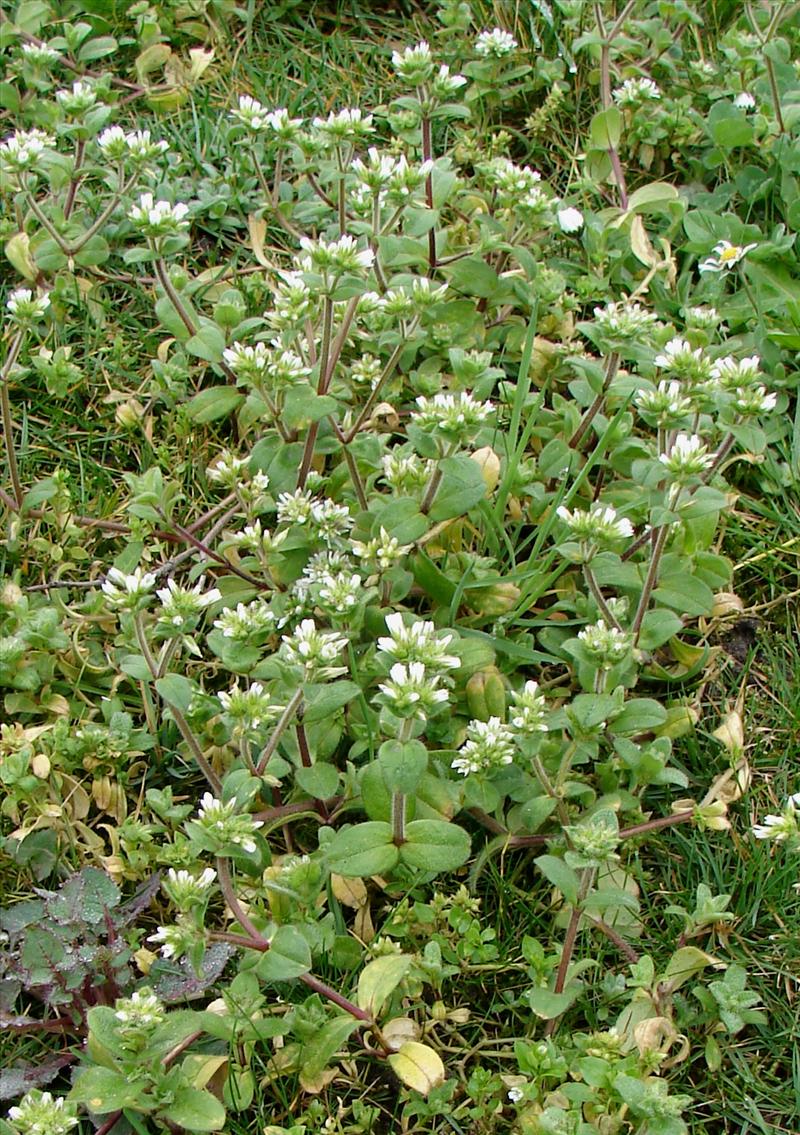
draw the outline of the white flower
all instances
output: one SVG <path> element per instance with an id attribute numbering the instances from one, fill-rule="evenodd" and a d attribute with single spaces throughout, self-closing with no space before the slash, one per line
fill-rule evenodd
<path id="1" fill-rule="evenodd" d="M 393 711 L 404 716 L 416 717 L 423 720 L 439 705 L 448 701 L 448 690 L 439 688 L 439 676 L 427 673 L 425 666 L 420 662 L 412 662 L 405 664 L 398 662 L 391 667 L 388 681 L 379 685 L 379 689 Z"/>
<path id="2" fill-rule="evenodd" d="M 613 92 L 613 97 L 619 106 L 628 107 L 636 106 L 643 102 L 661 99 L 661 92 L 653 80 L 646 78 L 631 78 L 624 81 L 622 85 Z"/>
<path id="3" fill-rule="evenodd" d="M 711 306 L 693 306 L 685 309 L 685 315 L 687 326 L 695 327 L 707 330 L 717 327 L 720 321 L 719 313 L 715 307 Z"/>
<path id="4" fill-rule="evenodd" d="M 177 584 L 174 579 L 168 579 L 167 587 L 159 589 L 156 593 L 163 606 L 159 615 L 159 624 L 175 633 L 186 633 L 194 629 L 197 619 L 205 608 L 220 600 L 222 596 L 218 588 L 212 588 L 204 592 L 205 577 L 201 576 L 194 588 L 183 587 Z"/>
<path id="5" fill-rule="evenodd" d="M 512 699 L 515 704 L 515 708 L 512 712 L 511 723 L 514 728 L 523 733 L 532 734 L 548 731 L 548 726 L 545 722 L 547 711 L 547 705 L 544 697 L 539 691 L 539 687 L 536 681 L 528 680 L 521 692 L 512 692 Z"/>
<path id="6" fill-rule="evenodd" d="M 746 387 L 736 392 L 732 400 L 733 409 L 744 417 L 755 417 L 773 411 L 777 403 L 777 395 L 773 392 L 768 393 L 763 384 L 753 387 Z"/>
<path id="7" fill-rule="evenodd" d="M 62 58 L 61 53 L 47 44 L 25 43 L 21 45 L 21 51 L 23 58 L 34 66 L 42 66 L 53 62 Z"/>
<path id="8" fill-rule="evenodd" d="M 323 609 L 337 615 L 342 615 L 356 607 L 364 594 L 362 578 L 358 574 L 343 572 L 326 574 L 321 580 L 318 593 L 320 605 Z"/>
<path id="9" fill-rule="evenodd" d="M 319 272 L 326 276 L 330 273 L 336 276 L 346 273 L 351 273 L 370 268 L 374 262 L 375 254 L 371 249 L 366 248 L 359 250 L 356 239 L 347 233 L 336 240 L 327 241 L 323 236 L 315 240 L 304 237 L 299 241 L 304 254 L 301 258 L 303 270 Z"/>
<path id="10" fill-rule="evenodd" d="M 514 52 L 518 47 L 518 43 L 510 33 L 503 29 L 496 27 L 492 30 L 481 32 L 476 40 L 474 49 L 476 54 L 482 57 L 502 58 Z"/>
<path id="11" fill-rule="evenodd" d="M 633 640 L 631 635 L 614 627 L 609 627 L 602 618 L 595 624 L 588 625 L 577 636 L 582 643 L 587 653 L 591 657 L 599 663 L 604 670 L 608 670 L 626 659 L 630 652 Z"/>
<path id="12" fill-rule="evenodd" d="M 389 453 L 382 457 L 383 477 L 395 493 L 402 494 L 410 494 L 423 488 L 428 483 L 434 467 L 433 462 L 429 460 L 424 460 L 414 453 L 407 454 Z"/>
<path id="13" fill-rule="evenodd" d="M 567 207 L 557 212 L 557 218 L 559 226 L 564 233 L 570 234 L 578 232 L 584 227 L 584 218 L 581 211 L 572 207 Z"/>
<path id="14" fill-rule="evenodd" d="M 72 89 L 63 89 L 56 92 L 55 98 L 67 114 L 75 116 L 84 114 L 97 103 L 97 95 L 91 84 L 84 80 L 78 80 L 73 83 Z"/>
<path id="15" fill-rule="evenodd" d="M 359 108 L 346 108 L 336 112 L 331 112 L 326 119 L 318 117 L 314 118 L 312 125 L 325 139 L 334 144 L 344 142 L 354 142 L 369 136 L 373 131 L 373 119 L 371 115 L 364 115 Z"/>
<path id="16" fill-rule="evenodd" d="M 256 729 L 266 722 L 274 720 L 280 715 L 281 707 L 272 703 L 269 694 L 260 682 L 253 682 L 249 688 L 241 689 L 236 685 L 229 692 L 219 691 L 217 697 L 225 713 L 232 721 L 237 731 Z"/>
<path id="17" fill-rule="evenodd" d="M 54 1098 L 51 1093 L 36 1090 L 27 1093 L 16 1106 L 9 1108 L 8 1118 L 19 1135 L 64 1135 L 79 1123 L 79 1119 L 73 1114 L 74 1105 L 61 1097 Z"/>
<path id="18" fill-rule="evenodd" d="M 655 357 L 654 362 L 655 367 L 667 369 L 680 378 L 695 383 L 702 383 L 710 377 L 711 371 L 711 364 L 701 347 L 693 349 L 687 341 L 679 337 L 675 337 L 667 343 L 660 354 Z"/>
<path id="19" fill-rule="evenodd" d="M 262 635 L 270 633 L 275 629 L 276 619 L 268 604 L 263 599 L 255 599 L 248 604 L 240 603 L 233 609 L 225 610 L 213 624 L 214 628 L 222 633 L 223 637 L 242 642 L 255 635 Z"/>
<path id="20" fill-rule="evenodd" d="M 218 845 L 218 850 L 223 850 L 225 845 L 233 843 L 248 853 L 253 853 L 256 849 L 257 845 L 253 837 L 255 831 L 263 826 L 263 821 L 256 820 L 248 813 L 237 813 L 235 799 L 224 803 L 213 796 L 210 792 L 206 792 L 202 797 L 198 815 L 198 822 L 208 834 L 213 836 Z"/>
<path id="21" fill-rule="evenodd" d="M 467 79 L 462 74 L 451 74 L 448 65 L 442 64 L 431 82 L 431 92 L 434 98 L 441 100 L 446 99 L 467 83 Z"/>
<path id="22" fill-rule="evenodd" d="M 513 762 L 516 747 L 513 734 L 509 728 L 502 723 L 499 717 L 491 716 L 488 722 L 474 720 L 470 722 L 467 728 L 468 739 L 459 751 L 459 756 L 452 761 L 451 766 L 454 770 L 465 776 L 475 773 L 486 772 Z"/>
<path id="23" fill-rule="evenodd" d="M 124 609 L 132 609 L 138 606 L 140 602 L 148 596 L 155 586 L 156 582 L 156 575 L 145 571 L 141 567 L 137 567 L 132 574 L 127 575 L 115 567 L 111 567 L 102 586 L 102 590 L 112 606 Z"/>
<path id="24" fill-rule="evenodd" d="M 150 131 L 146 129 L 126 133 L 125 138 L 129 153 L 132 159 L 138 162 L 142 162 L 164 154 L 170 149 L 167 142 L 163 140 L 151 140 Z"/>
<path id="25" fill-rule="evenodd" d="M 35 296 L 30 289 L 21 288 L 13 291 L 9 296 L 6 302 L 6 308 L 13 321 L 21 325 L 26 325 L 43 317 L 50 305 L 50 300 L 46 293 Z"/>
<path id="26" fill-rule="evenodd" d="M 230 488 L 235 487 L 237 483 L 248 475 L 249 460 L 245 458 L 240 458 L 225 449 L 206 470 L 206 476 L 209 481 Z"/>
<path id="27" fill-rule="evenodd" d="M 562 505 L 557 510 L 557 514 L 568 526 L 572 535 L 583 542 L 607 544 L 632 537 L 635 532 L 631 523 L 627 518 L 620 518 L 614 508 L 594 502 L 589 511 L 576 510 L 572 511 Z"/>
<path id="28" fill-rule="evenodd" d="M 679 434 L 675 440 L 669 452 L 660 455 L 659 460 L 676 481 L 680 481 L 688 477 L 702 473 L 713 464 L 714 456 L 710 454 L 700 438 L 693 435 Z"/>
<path id="29" fill-rule="evenodd" d="M 402 613 L 395 612 L 385 617 L 386 628 L 389 633 L 389 637 L 379 637 L 377 644 L 378 650 L 384 652 L 398 661 L 406 663 L 419 662 L 432 671 L 455 669 L 460 666 L 460 659 L 454 655 L 447 653 L 447 648 L 453 640 L 452 633 L 439 638 L 433 623 L 429 621 L 418 621 L 406 624 Z"/>
<path id="30" fill-rule="evenodd" d="M 165 1008 L 151 989 L 145 987 L 132 994 L 130 998 L 117 1000 L 114 1016 L 126 1029 L 149 1029 L 161 1023 L 165 1017 Z"/>
<path id="31" fill-rule="evenodd" d="M 290 524 L 304 524 L 311 518 L 313 499 L 311 493 L 306 490 L 297 489 L 292 493 L 284 492 L 279 495 L 276 503 L 278 522 Z"/>
<path id="32" fill-rule="evenodd" d="M 494 409 L 491 402 L 477 402 L 469 392 L 461 391 L 457 393 L 439 393 L 430 398 L 419 395 L 416 400 L 419 409 L 412 414 L 412 421 L 423 428 L 434 429 L 462 441 L 469 439 L 487 419 Z"/>
<path id="33" fill-rule="evenodd" d="M 231 111 L 232 116 L 251 130 L 255 131 L 264 130 L 268 126 L 269 113 L 265 107 L 255 99 L 246 95 L 240 95 L 238 101 L 238 106 Z"/>
<path id="34" fill-rule="evenodd" d="M 299 118 L 292 118 L 286 108 L 279 108 L 266 115 L 266 126 L 282 141 L 293 141 L 299 134 L 303 125 L 303 120 Z"/>
<path id="35" fill-rule="evenodd" d="M 35 128 L 27 131 L 17 131 L 5 139 L 0 145 L 0 162 L 3 167 L 15 172 L 32 170 L 37 164 L 44 151 L 54 145 L 54 138 L 44 131 Z"/>
<path id="36" fill-rule="evenodd" d="M 731 356 L 725 356 L 714 361 L 711 370 L 711 379 L 719 388 L 729 391 L 737 391 L 743 387 L 756 384 L 761 376 L 760 364 L 761 360 L 759 355 L 753 355 L 738 360 Z"/>
<path id="37" fill-rule="evenodd" d="M 796 793 L 788 798 L 780 815 L 767 815 L 761 824 L 754 825 L 752 830 L 755 838 L 763 840 L 772 840 L 776 842 L 784 842 L 788 841 L 795 845 L 800 837 L 800 831 L 798 827 L 798 812 L 800 812 L 800 793 Z"/>
<path id="38" fill-rule="evenodd" d="M 130 208 L 129 218 L 145 236 L 156 237 L 173 234 L 189 228 L 189 222 L 186 218 L 189 211 L 187 204 L 181 203 L 173 205 L 163 200 L 155 201 L 151 192 L 140 195 L 139 202 Z"/>
<path id="39" fill-rule="evenodd" d="M 747 91 L 743 91 L 736 96 L 733 101 L 733 105 L 739 109 L 750 110 L 754 109 L 756 105 L 756 101 L 753 95 Z"/>
<path id="40" fill-rule="evenodd" d="M 429 44 L 424 40 L 414 46 L 405 48 L 401 51 L 393 51 L 391 59 L 394 70 L 398 77 L 412 86 L 418 86 L 430 80 L 434 72 L 435 66 Z"/>
<path id="41" fill-rule="evenodd" d="M 726 240 L 722 240 L 714 248 L 715 256 L 710 257 L 699 264 L 699 272 L 727 272 L 737 265 L 748 253 L 757 247 L 756 242 L 743 246 L 733 244 Z"/>
<path id="42" fill-rule="evenodd" d="M 632 303 L 624 300 L 607 303 L 605 307 L 595 307 L 593 312 L 596 326 L 604 333 L 618 339 L 627 339 L 639 334 L 643 331 L 652 327 L 657 321 L 656 315 L 643 307 L 638 302 Z"/>
<path id="43" fill-rule="evenodd" d="M 411 551 L 412 545 L 401 546 L 397 538 L 390 535 L 385 528 L 381 527 L 379 536 L 373 538 L 367 542 L 353 541 L 351 546 L 354 554 L 379 572 L 387 571 L 396 563 Z"/>
<path id="44" fill-rule="evenodd" d="M 306 678 L 324 679 L 334 677 L 347 672 L 347 666 L 337 665 L 343 652 L 347 648 L 348 640 L 336 632 L 319 631 L 312 619 L 305 619 L 290 636 L 282 636 L 284 654 L 289 663 L 304 667 Z"/>
<path id="45" fill-rule="evenodd" d="M 216 872 L 211 868 L 206 868 L 199 876 L 195 876 L 186 870 L 177 870 L 170 868 L 167 873 L 167 878 L 163 884 L 163 888 L 169 897 L 182 912 L 205 904 L 208 898 L 209 889 L 216 883 Z"/>
<path id="46" fill-rule="evenodd" d="M 507 1095 L 508 1100 L 512 1103 L 516 1103 L 520 1101 L 524 1098 L 524 1090 L 518 1087 L 513 1087 L 508 1090 Z"/>
<path id="47" fill-rule="evenodd" d="M 655 416 L 657 424 L 661 426 L 672 426 L 692 410 L 693 402 L 684 392 L 679 382 L 675 380 L 661 381 L 656 389 L 641 389 L 634 397 L 634 403 L 642 414 Z"/>
<path id="48" fill-rule="evenodd" d="M 159 926 L 154 934 L 148 936 L 147 941 L 159 945 L 161 955 L 166 959 L 181 957 L 191 945 L 191 941 L 185 930 L 176 924 L 172 926 Z"/>

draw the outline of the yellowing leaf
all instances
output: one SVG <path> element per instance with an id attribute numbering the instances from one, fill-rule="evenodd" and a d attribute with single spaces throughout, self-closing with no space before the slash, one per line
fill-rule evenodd
<path id="1" fill-rule="evenodd" d="M 7 241 L 4 248 L 6 257 L 23 278 L 31 283 L 36 281 L 37 275 L 37 269 L 30 254 L 29 243 L 29 236 L 25 233 L 21 232 L 16 234 Z"/>
<path id="2" fill-rule="evenodd" d="M 388 1061 L 396 1076 L 407 1086 L 423 1095 L 427 1095 L 433 1089 L 445 1081 L 445 1069 L 441 1059 L 432 1048 L 414 1041 L 409 1041 L 401 1046 L 398 1052 L 388 1056 Z"/>
<path id="3" fill-rule="evenodd" d="M 368 900 L 367 888 L 362 879 L 357 877 L 349 878 L 333 873 L 331 877 L 331 885 L 334 896 L 343 905 L 356 910 L 365 905 Z"/>
<path id="4" fill-rule="evenodd" d="M 637 259 L 647 267 L 654 268 L 659 264 L 659 259 L 647 234 L 641 216 L 635 215 L 632 220 L 630 232 L 631 248 Z"/>
<path id="5" fill-rule="evenodd" d="M 387 1047 L 393 1051 L 398 1051 L 407 1043 L 417 1041 L 421 1033 L 420 1026 L 413 1019 L 406 1017 L 400 1017 L 387 1022 L 381 1029 L 381 1036 Z"/>
<path id="6" fill-rule="evenodd" d="M 412 958 L 408 955 L 396 954 L 379 958 L 369 963 L 360 974 L 356 1001 L 359 1007 L 370 1013 L 373 1018 L 377 1016 L 384 1004 L 404 978 L 410 967 Z"/>
<path id="7" fill-rule="evenodd" d="M 254 255 L 258 263 L 265 267 L 270 267 L 270 263 L 264 252 L 264 242 L 267 231 L 267 225 L 265 220 L 253 214 L 248 214 L 248 229 L 250 240 Z"/>

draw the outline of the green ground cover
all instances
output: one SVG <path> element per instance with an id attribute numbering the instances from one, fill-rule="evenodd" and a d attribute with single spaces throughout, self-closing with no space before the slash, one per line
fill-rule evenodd
<path id="1" fill-rule="evenodd" d="M 800 1119 L 797 667 L 800 286 L 796 238 L 800 209 L 799 5 L 567 0 L 386 6 L 20 1 L 0 13 L 0 173 L 3 300 L 0 663 L 4 716 L 0 731 L 0 1132 L 169 1131 L 657 1135 L 794 1132 Z"/>

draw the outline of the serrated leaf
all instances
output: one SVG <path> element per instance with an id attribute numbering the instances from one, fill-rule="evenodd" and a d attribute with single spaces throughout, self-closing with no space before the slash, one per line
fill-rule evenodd
<path id="1" fill-rule="evenodd" d="M 389 1055 L 387 1059 L 395 1074 L 404 1084 L 423 1095 L 428 1095 L 431 1090 L 444 1082 L 445 1070 L 442 1060 L 432 1048 L 415 1041 L 410 1041 L 403 1044 L 397 1052 Z"/>

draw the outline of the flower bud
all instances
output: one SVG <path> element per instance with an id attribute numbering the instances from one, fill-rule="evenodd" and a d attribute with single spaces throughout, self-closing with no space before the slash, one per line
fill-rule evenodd
<path id="1" fill-rule="evenodd" d="M 500 459 L 491 447 L 487 446 L 473 452 L 470 456 L 472 460 L 478 464 L 486 487 L 486 496 L 489 497 L 498 484 L 500 471 Z"/>
<path id="2" fill-rule="evenodd" d="M 501 676 L 496 667 L 490 667 L 472 675 L 466 686 L 467 703 L 471 716 L 478 720 L 486 722 L 493 716 L 505 720 L 506 702 L 505 687 Z"/>

